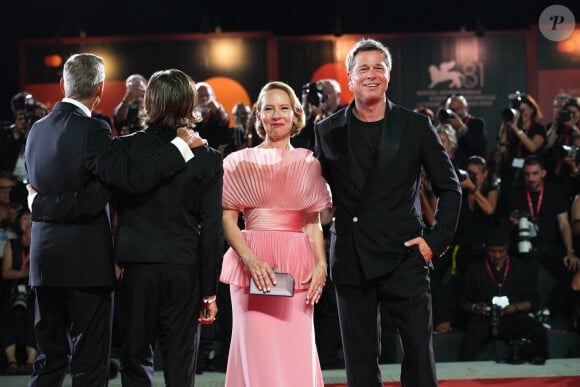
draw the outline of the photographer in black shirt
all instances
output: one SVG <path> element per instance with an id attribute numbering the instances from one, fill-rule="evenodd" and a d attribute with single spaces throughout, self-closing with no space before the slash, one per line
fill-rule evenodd
<path id="1" fill-rule="evenodd" d="M 537 308 L 538 297 L 532 274 L 528 266 L 515 257 L 508 255 L 510 237 L 509 231 L 501 229 L 491 229 L 486 240 L 486 252 L 484 257 L 468 267 L 464 279 L 461 303 L 463 310 L 469 317 L 462 345 L 461 355 L 462 361 L 473 361 L 477 359 L 482 344 L 488 340 L 500 338 L 508 340 L 512 343 L 512 352 L 510 359 L 497 359 L 520 363 L 520 356 L 532 364 L 544 365 L 547 355 L 547 330 L 537 321 L 527 314 Z M 520 343 L 525 343 L 518 354 Z"/>

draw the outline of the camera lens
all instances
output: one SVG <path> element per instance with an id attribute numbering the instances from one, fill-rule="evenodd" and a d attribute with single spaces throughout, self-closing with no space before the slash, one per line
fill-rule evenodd
<path id="1" fill-rule="evenodd" d="M 441 109 L 440 111 L 439 109 L 438 115 L 439 121 L 443 122 L 446 121 L 454 116 L 454 114 L 453 110 L 449 109 Z"/>
<path id="2" fill-rule="evenodd" d="M 517 113 L 516 109 L 510 108 L 506 108 L 501 112 L 502 121 L 507 122 L 512 121 L 514 120 Z"/>

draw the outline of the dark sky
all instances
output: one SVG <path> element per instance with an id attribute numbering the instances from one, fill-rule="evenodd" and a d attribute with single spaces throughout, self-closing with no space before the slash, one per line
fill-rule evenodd
<path id="1" fill-rule="evenodd" d="M 577 0 L 568 1 L 500 2 L 480 0 L 468 1 L 431 1 L 427 3 L 407 0 L 396 2 L 385 0 L 330 1 L 326 0 L 253 1 L 193 0 L 101 0 L 91 1 L 75 0 L 0 0 L 0 43 L 3 50 L 3 76 L 0 84 L 2 103 L 0 119 L 10 119 L 9 99 L 18 89 L 18 64 L 17 41 L 24 38 L 78 37 L 82 29 L 88 37 L 103 36 L 192 33 L 201 32 L 204 24 L 212 31 L 219 25 L 224 32 L 241 31 L 269 31 L 276 35 L 333 34 L 338 19 L 343 33 L 398 33 L 458 31 L 463 28 L 473 32 L 479 23 L 486 30 L 526 30 L 537 23 L 542 10 L 554 3 L 568 6 L 577 17 L 577 23 L 580 16 Z"/>

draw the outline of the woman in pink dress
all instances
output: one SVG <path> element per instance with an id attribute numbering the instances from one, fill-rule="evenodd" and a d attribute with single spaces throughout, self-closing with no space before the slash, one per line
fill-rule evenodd
<path id="1" fill-rule="evenodd" d="M 290 138 L 298 133 L 305 124 L 304 111 L 292 88 L 283 82 L 270 82 L 262 88 L 256 106 L 256 129 L 263 142 L 254 148 L 246 148 L 230 154 L 224 159 L 223 218 L 224 233 L 230 247 L 224 256 L 220 281 L 230 285 L 233 319 L 232 335 L 226 374 L 226 387 L 323 387 L 323 382 L 315 342 L 313 322 L 313 307 L 318 301 L 326 281 L 327 265 L 323 235 L 320 220 L 320 212 L 332 207 L 330 191 L 321 173 L 320 165 L 310 150 L 291 147 Z M 256 295 L 249 294 L 250 277 L 264 293 L 269 292 L 275 281 L 275 270 L 292 274 L 295 279 L 295 294 L 291 297 Z M 243 232 L 238 225 L 239 212 L 243 213 L 245 225 Z"/>

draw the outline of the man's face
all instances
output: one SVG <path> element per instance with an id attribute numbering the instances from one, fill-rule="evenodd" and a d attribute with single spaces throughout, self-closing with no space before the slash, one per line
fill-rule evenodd
<path id="1" fill-rule="evenodd" d="M 501 263 L 506 259 L 508 251 L 508 245 L 500 246 L 493 246 L 491 245 L 486 248 L 488 256 L 492 264 L 496 265 Z"/>
<path id="2" fill-rule="evenodd" d="M 0 178 L 0 204 L 5 205 L 9 205 L 10 203 L 10 193 L 12 189 L 15 185 L 14 181 L 10 180 L 11 179 Z"/>
<path id="3" fill-rule="evenodd" d="M 528 165 L 524 166 L 524 178 L 526 186 L 529 191 L 535 192 L 539 191 L 543 184 L 543 180 L 546 174 L 546 170 L 541 168 L 540 165 Z"/>
<path id="4" fill-rule="evenodd" d="M 28 130 L 27 113 L 26 109 L 20 109 L 15 112 L 14 122 L 15 124 L 15 130 L 22 132 L 20 133 L 24 133 Z"/>
<path id="5" fill-rule="evenodd" d="M 466 116 L 467 112 L 467 107 L 465 99 L 464 99 L 460 97 L 454 97 L 450 99 L 449 104 L 449 109 L 453 110 L 459 117 L 463 118 Z"/>
<path id="6" fill-rule="evenodd" d="M 387 64 L 381 51 L 372 50 L 359 52 L 354 59 L 354 65 L 352 71 L 349 75 L 349 84 L 356 97 L 364 103 L 371 103 L 375 100 L 383 99 L 388 89 L 388 85 L 390 80 L 390 72 L 388 69 Z"/>
<path id="7" fill-rule="evenodd" d="M 197 98 L 198 96 L 197 102 L 197 106 L 202 107 L 206 107 L 209 102 L 211 98 L 211 95 L 209 89 L 204 85 L 200 85 L 197 89 Z"/>

